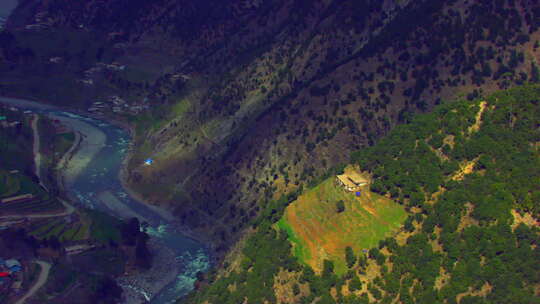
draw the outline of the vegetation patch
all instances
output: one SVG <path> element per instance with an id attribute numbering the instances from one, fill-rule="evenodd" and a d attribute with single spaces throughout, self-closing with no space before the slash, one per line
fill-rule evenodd
<path id="1" fill-rule="evenodd" d="M 119 241 L 121 237 L 120 232 L 118 228 L 120 222 L 115 218 L 105 213 L 93 210 L 88 210 L 88 214 L 92 220 L 91 231 L 91 235 L 94 239 L 106 242 L 110 240 Z"/>
<path id="2" fill-rule="evenodd" d="M 408 216 L 402 206 L 385 197 L 367 190 L 361 191 L 358 197 L 355 192 L 348 192 L 335 183 L 335 177 L 327 179 L 323 182 L 302 195 L 286 209 L 284 216 L 278 223 L 279 227 L 287 232 L 290 240 L 294 245 L 294 254 L 302 262 L 309 265 L 314 269 L 320 271 L 322 266 L 323 260 L 328 259 L 334 261 L 336 273 L 341 274 L 346 271 L 345 248 L 350 247 L 356 252 L 369 249 L 377 245 L 380 240 L 392 235 Z"/>
<path id="3" fill-rule="evenodd" d="M 256 223 L 257 231 L 247 240 L 243 252 L 245 257 L 240 268 L 221 278 L 210 273 L 207 281 L 213 283 L 187 297 L 185 303 L 280 303 L 275 299 L 285 293 L 276 289 L 275 279 L 280 280 L 280 286 L 289 285 L 309 286 L 309 294 L 296 290 L 294 303 L 346 303 L 538 303 L 540 241 L 538 229 L 540 164 L 537 144 L 539 136 L 538 122 L 540 89 L 536 84 L 498 93 L 488 98 L 471 102 L 463 100 L 437 107 L 431 114 L 417 116 L 408 124 L 396 128 L 374 146 L 353 153 L 352 162 L 368 171 L 372 177 L 370 189 L 383 197 L 364 191 L 361 196 L 371 195 L 372 199 L 389 197 L 414 211 L 404 223 L 401 237 L 388 236 L 365 254 L 358 253 L 358 247 L 347 246 L 346 239 L 358 246 L 353 228 L 359 230 L 381 226 L 369 222 L 370 217 L 382 217 L 381 211 L 365 203 L 363 212 L 354 211 L 365 217 L 352 228 L 347 214 L 353 212 L 352 199 L 324 188 L 337 190 L 330 179 L 298 196 L 301 190 L 277 201 L 270 201 Z M 295 236 L 302 245 L 311 250 L 310 242 L 319 241 L 322 249 L 342 246 L 341 258 L 325 255 L 316 275 L 308 261 L 301 265 L 297 262 L 304 256 L 288 257 L 299 252 L 290 245 L 298 246 Z M 474 125 L 482 100 L 487 103 L 477 130 L 468 137 L 470 127 Z M 464 168 L 460 165 L 474 163 L 471 170 L 458 179 L 452 178 Z M 444 147 L 438 139 L 453 136 L 453 147 Z M 296 225 L 307 231 L 310 224 L 310 235 L 303 235 Z M 280 268 L 290 273 L 286 279 L 279 273 Z M 279 220 L 280 231 L 269 228 Z M 349 269 L 343 274 L 343 263 L 343 258 Z M 299 273 L 298 282 L 288 281 Z M 337 202 L 341 200 L 344 206 L 342 213 Z M 293 236 L 287 236 L 287 230 L 295 231 Z M 438 157 L 436 153 L 444 153 L 445 158 Z M 231 291 L 227 286 L 237 286 Z M 362 227 L 358 223 L 371 224 Z"/>

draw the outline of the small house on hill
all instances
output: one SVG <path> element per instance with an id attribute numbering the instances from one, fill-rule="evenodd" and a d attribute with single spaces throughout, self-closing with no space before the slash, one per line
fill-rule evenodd
<path id="1" fill-rule="evenodd" d="M 21 267 L 21 265 L 19 261 L 14 259 L 10 259 L 5 261 L 5 264 L 7 268 L 11 268 L 16 266 Z"/>
<path id="2" fill-rule="evenodd" d="M 359 191 L 361 187 L 368 184 L 368 180 L 365 178 L 358 172 L 352 168 L 348 167 L 343 174 L 336 176 L 337 183 L 341 186 L 346 190 L 350 192 L 354 192 Z"/>

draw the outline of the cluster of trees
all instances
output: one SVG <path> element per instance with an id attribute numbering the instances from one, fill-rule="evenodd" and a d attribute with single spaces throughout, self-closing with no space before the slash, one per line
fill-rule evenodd
<path id="1" fill-rule="evenodd" d="M 536 164 L 535 150 L 530 146 L 536 141 L 536 133 L 527 131 L 534 129 L 536 111 L 534 102 L 521 102 L 518 94 L 534 96 L 537 86 L 530 86 L 506 93 L 501 93 L 488 98 L 487 107 L 496 109 L 484 111 L 481 120 L 481 128 L 476 132 L 470 132 L 469 128 L 476 123 L 476 115 L 480 110 L 478 101 L 473 103 L 463 101 L 438 107 L 433 113 L 419 116 L 410 124 L 397 127 L 391 134 L 380 141 L 377 145 L 352 154 L 352 160 L 373 173 L 374 181 L 371 187 L 373 191 L 383 194 L 389 194 L 398 201 L 410 207 L 414 206 L 429 208 L 426 204 L 434 193 L 440 191 L 440 187 L 455 190 L 450 193 L 444 193 L 441 199 L 458 196 L 480 206 L 489 204 L 493 213 L 494 199 L 505 199 L 510 195 L 517 208 L 535 213 L 540 211 L 533 203 L 537 193 L 533 186 L 539 174 L 537 166 L 529 166 L 525 164 Z M 451 178 L 463 164 L 474 162 L 474 172 L 483 172 L 483 175 L 473 174 L 467 180 L 467 189 Z M 493 185 L 491 189 L 486 182 L 489 178 L 498 179 L 506 179 L 507 186 Z M 473 214 L 480 219 L 483 211 L 478 211 Z"/>
<path id="2" fill-rule="evenodd" d="M 147 241 L 149 240 L 149 236 L 143 231 L 141 231 L 141 224 L 137 218 L 132 218 L 127 221 L 123 223 L 120 228 L 122 240 L 122 244 L 129 246 L 135 246 L 135 262 L 138 267 L 145 269 L 150 269 L 152 261 L 152 256 L 147 246 Z"/>
<path id="3" fill-rule="evenodd" d="M 5 116 L 7 121 L 11 123 L 17 121 L 21 123 L 13 127 L 0 127 L 0 168 L 7 170 L 19 170 L 29 176 L 33 176 L 33 160 L 32 149 L 28 148 L 32 146 L 32 131 L 27 119 L 21 112 L 11 111 L 4 108 L 0 108 L 0 116 Z"/>
<path id="4" fill-rule="evenodd" d="M 273 125 L 278 136 L 263 134 L 277 140 L 265 147 L 285 146 L 307 156 L 303 159 L 291 154 L 274 159 L 264 159 L 270 162 L 295 160 L 290 172 L 299 172 L 319 160 L 317 151 L 330 151 L 333 143 L 346 143 L 355 149 L 361 145 L 373 142 L 398 121 L 409 122 L 411 112 L 424 111 L 441 100 L 433 96 L 444 88 L 446 93 L 453 92 L 453 87 L 474 83 L 480 86 L 490 79 L 509 84 L 523 82 L 532 78 L 523 48 L 535 26 L 534 18 L 538 15 L 538 10 L 529 10 L 523 18 L 515 5 L 500 6 L 493 3 L 470 3 L 470 11 L 456 9 L 455 1 L 430 1 L 414 3 L 398 10 L 397 17 L 377 35 L 372 36 L 364 48 L 356 46 L 354 42 L 335 34 L 323 33 L 317 49 L 323 49 L 310 60 L 310 66 L 315 66 L 316 75 L 312 75 L 309 65 L 303 70 L 287 69 L 298 81 L 287 83 L 288 76 L 272 82 L 277 88 L 285 82 L 288 89 L 269 89 L 275 95 L 267 94 L 267 101 L 276 105 L 267 112 L 273 115 L 279 110 L 279 123 Z M 245 75 L 231 73 L 223 84 L 215 87 L 206 103 L 217 109 L 211 116 L 229 115 L 228 104 L 233 103 L 236 109 L 242 105 L 250 90 Z M 344 19 L 340 29 L 360 29 L 367 24 L 373 28 L 382 10 L 380 4 L 369 1 L 354 3 L 347 2 L 330 5 Z M 259 194 L 258 189 L 272 183 L 279 175 L 264 175 L 265 170 L 258 170 L 254 191 L 231 195 L 234 199 L 226 202 L 221 192 L 215 194 L 208 190 L 209 199 L 223 200 L 223 205 L 252 200 Z M 414 174 L 422 177 L 422 187 L 428 187 L 434 192 L 444 176 L 431 168 L 419 166 Z M 246 148 L 250 136 L 244 136 L 241 143 L 229 146 L 230 154 L 244 153 L 246 159 L 255 157 L 257 146 L 247 153 L 238 147 Z M 209 167 L 201 179 L 218 183 L 223 183 L 223 174 L 211 174 L 223 167 L 220 162 L 216 168 Z M 346 70 L 355 85 L 345 86 L 345 77 L 341 77 L 339 85 L 333 78 L 339 69 Z M 243 184 L 242 178 L 249 179 L 240 169 L 225 177 L 232 183 Z M 265 55 L 283 58 L 288 67 L 295 66 L 293 54 L 278 55 L 270 52 Z M 305 176 L 288 173 L 287 178 L 294 184 L 304 182 Z M 363 63 L 368 58 L 378 66 L 372 71 L 363 71 Z M 443 162 L 444 171 L 454 171 L 455 162 Z M 324 166 L 316 165 L 311 177 L 320 174 Z M 339 44 L 344 51 L 328 47 L 328 41 Z M 480 89 L 469 95 L 471 99 L 482 93 Z M 413 197 L 415 201 L 422 201 L 418 190 Z M 408 84 L 404 89 L 396 85 L 397 81 Z M 434 157 L 429 150 L 424 150 L 425 157 Z M 378 181 L 379 192 L 385 192 L 384 186 Z M 318 55 L 328 58 L 319 63 Z M 392 187 L 393 194 L 398 195 L 397 187 Z M 397 183 L 407 178 L 399 175 Z M 253 79 L 259 79 L 259 75 L 253 72 Z M 269 64 L 277 69 L 276 61 Z M 438 167 L 435 161 L 427 160 Z M 391 47 L 394 54 L 387 50 Z"/>
<path id="5" fill-rule="evenodd" d="M 539 267 L 534 263 L 540 258 L 538 229 L 521 224 L 512 231 L 511 208 L 537 215 L 540 211 L 537 197 L 540 178 L 540 159 L 534 145 L 540 135 L 534 126 L 538 124 L 540 87 L 528 86 L 497 94 L 487 99 L 487 108 L 481 118 L 482 124 L 478 132 L 470 132 L 469 127 L 475 123 L 474 115 L 478 112 L 479 101 L 472 103 L 464 101 L 439 107 L 431 114 L 418 117 L 409 125 L 398 128 L 376 146 L 354 154 L 353 158 L 363 167 L 373 172 L 376 179 L 373 190 L 390 194 L 408 206 L 422 207 L 422 213 L 411 216 L 410 220 L 421 224 L 420 231 L 408 239 L 405 245 L 399 247 L 393 238 L 380 243 L 380 248 L 386 247 L 391 253 L 392 272 L 383 273 L 375 288 L 380 289 L 378 301 L 387 302 L 397 297 L 404 303 L 448 301 L 455 301 L 458 294 L 464 294 L 470 289 L 479 290 L 484 286 L 492 286 L 492 291 L 484 296 L 467 296 L 467 303 L 536 303 L 533 291 L 528 288 L 540 282 Z M 460 167 L 454 164 L 475 163 L 473 172 L 459 181 L 451 178 Z M 441 289 L 433 288 L 442 267 L 451 279 Z M 416 172 L 428 169 L 437 178 L 433 188 L 423 182 L 425 176 Z M 435 252 L 431 242 L 440 243 L 444 252 Z M 453 143 L 441 143 L 441 133 L 447 138 L 453 137 Z M 438 197 L 431 197 L 439 189 L 444 189 Z M 424 145 L 429 145 L 428 157 Z M 410 161 L 418 163 L 411 167 Z M 479 224 L 469 224 L 475 220 Z M 444 163 L 455 163 L 450 166 Z"/>

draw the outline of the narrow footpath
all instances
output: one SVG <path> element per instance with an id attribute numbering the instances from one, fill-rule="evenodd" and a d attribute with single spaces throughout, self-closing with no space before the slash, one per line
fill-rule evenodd
<path id="1" fill-rule="evenodd" d="M 26 300 L 34 295 L 47 281 L 51 267 L 51 266 L 48 262 L 38 260 L 34 262 L 36 263 L 41 267 L 41 271 L 37 280 L 34 285 L 23 297 L 18 300 L 15 304 L 24 304 Z"/>

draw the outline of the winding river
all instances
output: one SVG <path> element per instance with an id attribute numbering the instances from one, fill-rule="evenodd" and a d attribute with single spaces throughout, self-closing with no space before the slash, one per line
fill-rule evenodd
<path id="1" fill-rule="evenodd" d="M 59 120 L 81 134 L 81 142 L 77 151 L 69 162 L 63 173 L 65 189 L 77 204 L 88 208 L 100 210 L 117 217 L 124 218 L 136 217 L 148 223 L 147 233 L 151 236 L 152 248 L 159 252 L 166 252 L 165 256 L 167 260 L 153 260 L 163 272 L 120 279 L 119 283 L 127 294 L 132 294 L 127 303 L 141 303 L 145 300 L 153 304 L 164 304 L 173 303 L 192 289 L 198 272 L 206 270 L 209 266 L 208 250 L 200 243 L 186 236 L 172 218 L 166 211 L 148 207 L 132 198 L 123 188 L 119 178 L 123 163 L 130 144 L 130 136 L 126 131 L 118 127 L 99 120 L 27 100 L 0 97 L 0 102 L 25 110 L 37 112 Z M 166 286 L 158 291 L 155 286 L 157 280 L 165 280 Z"/>

